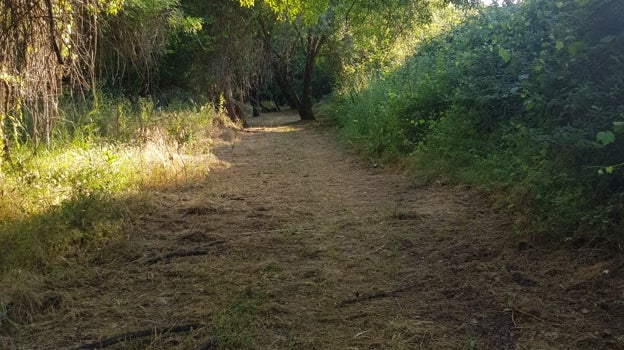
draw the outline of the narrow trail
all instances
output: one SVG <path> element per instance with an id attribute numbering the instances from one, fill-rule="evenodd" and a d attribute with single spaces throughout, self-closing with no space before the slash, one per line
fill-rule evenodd
<path id="1" fill-rule="evenodd" d="M 288 116 L 252 120 L 255 125 L 243 132 L 225 134 L 225 141 L 214 151 L 222 165 L 210 172 L 203 182 L 148 192 L 137 217 L 128 224 L 128 238 L 83 276 L 62 278 L 50 291 L 58 294 L 71 312 L 36 320 L 19 340 L 24 348 L 54 349 L 74 347 L 131 331 L 200 323 L 191 331 L 144 338 L 115 345 L 109 349 L 599 349 L 624 349 L 624 302 L 621 258 L 601 250 L 544 250 L 517 240 L 508 217 L 492 211 L 483 198 L 467 189 L 438 186 L 416 186 L 402 175 L 373 168 L 345 152 L 330 130 L 308 124 L 269 125 L 289 121 Z"/>

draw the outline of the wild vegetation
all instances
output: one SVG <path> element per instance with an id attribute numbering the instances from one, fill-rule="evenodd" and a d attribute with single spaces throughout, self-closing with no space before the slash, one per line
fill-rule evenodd
<path id="1" fill-rule="evenodd" d="M 156 171 L 166 178 L 185 169 L 183 162 L 167 170 L 160 169 L 166 161 L 148 166 L 147 153 L 157 147 L 160 160 L 188 151 L 202 130 L 215 123 L 225 124 L 223 116 L 240 125 L 244 124 L 243 115 L 279 108 L 285 104 L 296 110 L 303 120 L 314 120 L 313 102 L 330 93 L 338 81 L 354 75 L 357 70 L 378 69 L 401 57 L 400 51 L 410 46 L 414 29 L 429 21 L 433 12 L 446 5 L 442 2 L 402 1 L 340 2 L 297 2 L 287 5 L 275 1 L 251 2 L 224 0 L 209 3 L 192 0 L 105 2 L 98 0 L 87 2 L 43 0 L 31 3 L 10 0 L 1 3 L 0 120 L 2 198 L 0 202 L 3 240 L 0 270 L 6 271 L 19 265 L 44 267 L 52 256 L 64 254 L 75 243 L 114 235 L 120 228 L 98 223 L 115 223 L 120 216 L 118 209 L 92 211 L 95 202 L 113 206 L 116 198 L 154 180 Z"/>
<path id="2" fill-rule="evenodd" d="M 343 84 L 337 99 L 336 113 L 348 138 L 354 141 L 371 157 L 391 160 L 397 157 L 409 157 L 417 173 L 430 178 L 444 178 L 475 185 L 491 193 L 499 205 L 514 213 L 518 231 L 549 239 L 571 238 L 577 244 L 621 241 L 624 186 L 622 179 L 623 138 L 619 136 L 624 120 L 623 90 L 624 38 L 624 5 L 615 1 L 554 1 L 529 0 L 516 4 L 507 3 L 465 13 L 454 11 L 439 14 L 444 27 L 424 36 L 411 56 L 389 73 L 366 79 L 367 85 Z"/>
<path id="3" fill-rule="evenodd" d="M 0 227 L 0 271 L 5 272 L 15 269 L 44 269 L 60 259 L 88 259 L 88 251 L 108 242 L 119 239 L 126 210 L 117 200 L 129 195 L 136 195 L 141 188 L 160 184 L 190 181 L 206 173 L 208 169 L 199 167 L 188 159 L 209 156 L 211 131 L 227 120 L 223 111 L 215 111 L 211 105 L 171 107 L 166 111 L 156 112 L 148 100 L 140 100 L 139 110 L 134 110 L 129 101 L 120 100 L 114 105 L 101 105 L 102 110 L 89 112 L 88 105 L 83 109 L 78 106 L 70 113 L 65 112 L 63 125 L 58 124 L 53 133 L 57 144 L 32 156 L 31 148 L 24 146 L 13 150 L 11 163 L 4 163 L 0 176 L 2 180 L 0 205 L 2 216 Z"/>
<path id="4" fill-rule="evenodd" d="M 242 128 L 260 114 L 290 108 L 304 121 L 330 117 L 350 145 L 376 164 L 407 165 L 416 182 L 465 184 L 487 194 L 495 209 L 512 217 L 514 236 L 555 243 L 618 249 L 624 239 L 624 158 L 624 4 L 615 0 L 523 0 L 485 6 L 475 0 L 280 1 L 276 0 L 130 0 L 126 1 L 0 0 L 0 346 L 43 313 L 61 308 L 59 292 L 35 295 L 47 285 L 64 285 L 81 273 L 99 279 L 81 270 L 112 256 L 121 259 L 110 266 L 136 272 L 124 259 L 142 260 L 128 248 L 140 239 L 128 233 L 133 224 L 145 225 L 133 205 L 145 209 L 146 217 L 159 221 L 152 211 L 169 209 L 165 202 L 152 205 L 144 198 L 166 200 L 167 195 L 155 192 L 181 185 L 191 197 L 193 185 L 204 180 L 214 161 L 212 153 L 218 128 Z M 252 317 L 267 312 L 265 303 L 280 292 L 265 292 L 282 271 L 259 253 L 261 282 L 245 277 L 253 288 L 237 288 L 235 281 L 226 287 L 213 316 L 220 333 L 214 336 L 224 348 L 254 348 L 258 335 L 246 331 L 258 326 Z M 362 245 L 362 262 L 369 253 L 382 260 L 410 250 L 411 238 L 376 236 L 373 228 L 389 222 L 408 234 L 418 219 L 432 214 L 422 208 L 413 213 L 385 206 L 383 214 L 366 206 L 361 212 L 376 219 L 366 237 L 380 246 L 372 252 Z M 215 228 L 262 224 L 274 240 L 290 243 L 288 234 L 305 232 L 306 228 L 283 216 L 284 227 L 274 224 L 263 203 L 262 193 L 256 193 L 254 212 L 235 223 L 215 221 Z M 227 206 L 245 196 L 229 193 L 222 183 L 221 194 L 203 193 L 221 206 L 189 206 L 173 221 L 205 227 L 185 216 L 232 215 Z M 273 154 L 265 169 L 255 173 L 254 182 L 274 170 L 271 162 L 290 157 L 286 151 Z M 303 188 L 304 196 L 313 205 L 333 189 L 329 184 L 322 194 Z M 345 230 L 338 215 L 324 233 L 326 238 Z M 241 275 L 251 270 L 249 261 L 239 270 L 217 259 L 220 268 Z M 302 258 L 316 260 L 315 237 L 311 236 Z M 377 277 L 401 269 L 397 259 L 377 270 Z M 191 247 L 195 235 L 176 231 L 171 236 Z M 162 251 L 169 242 L 152 237 L 145 239 Z M 232 247 L 247 249 L 246 230 Z M 308 160 L 315 145 L 298 143 Z M 456 203 L 455 220 L 465 221 L 462 206 Z M 398 337 L 396 348 L 409 348 L 409 341 Z M 451 224 L 443 230 L 449 240 L 456 234 Z M 131 281 L 137 293 L 146 285 L 138 279 Z M 349 197 L 361 198 L 357 188 L 348 188 Z M 281 339 L 284 348 L 298 343 L 294 339 Z M 309 174 L 295 166 L 305 185 Z M 483 222 L 484 231 L 493 234 L 493 224 Z M 353 220 L 354 234 L 366 228 Z M 360 186 L 372 186 L 376 176 L 366 179 Z M 409 289 L 403 286 L 388 293 L 397 295 Z M 212 268 L 205 267 L 201 277 L 212 276 Z M 434 248 L 437 241 L 419 237 Z M 423 224 L 421 228 L 434 232 L 433 225 Z M 333 198 L 340 211 L 343 199 Z M 140 228 L 141 240 L 149 229 Z M 299 222 L 307 216 L 296 211 Z M 612 272 L 622 268 L 616 260 Z M 111 301 L 116 285 L 110 284 Z M 413 202 L 400 196 L 392 200 Z M 603 275 L 607 268 L 587 279 Z M 305 140 L 320 139 L 307 134 Z"/>

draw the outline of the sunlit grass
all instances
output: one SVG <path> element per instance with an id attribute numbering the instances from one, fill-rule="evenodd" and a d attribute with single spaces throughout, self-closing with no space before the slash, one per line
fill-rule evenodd
<path id="1" fill-rule="evenodd" d="M 211 142 L 210 135 L 214 123 L 223 117 L 211 107 L 165 112 L 149 111 L 148 121 L 143 114 L 143 125 L 135 130 L 135 137 L 124 143 L 91 135 L 57 143 L 49 150 L 41 151 L 36 155 L 27 147 L 14 150 L 12 163 L 4 163 L 0 173 L 0 260 L 0 273 L 18 268 L 39 270 L 70 261 L 81 263 L 89 259 L 89 251 L 121 238 L 127 207 L 125 199 L 140 195 L 142 188 L 169 186 L 202 178 L 214 166 L 218 166 L 218 161 L 210 152 Z"/>

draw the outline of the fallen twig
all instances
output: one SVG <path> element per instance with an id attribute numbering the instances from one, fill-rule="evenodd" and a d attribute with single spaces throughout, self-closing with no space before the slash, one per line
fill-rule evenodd
<path id="1" fill-rule="evenodd" d="M 361 295 L 357 294 L 355 298 L 343 301 L 338 304 L 339 307 L 341 307 L 364 301 L 369 301 L 382 298 L 391 297 L 403 292 L 408 289 L 413 287 L 413 285 L 400 288 L 390 291 L 383 291 L 377 292 L 373 294 L 367 295 Z"/>
<path id="2" fill-rule="evenodd" d="M 512 318 L 514 312 L 534 319 L 543 323 L 549 324 L 553 326 L 561 326 L 561 324 L 554 322 L 546 320 L 530 313 L 519 309 L 515 307 L 511 307 L 513 308 L 504 309 L 504 311 L 513 313 L 512 314 Z"/>
<path id="3" fill-rule="evenodd" d="M 139 331 L 125 333 L 96 342 L 79 346 L 74 350 L 85 350 L 92 349 L 92 350 L 105 348 L 124 341 L 135 339 L 152 335 L 157 333 L 161 334 L 168 333 L 179 333 L 191 331 L 191 330 L 200 328 L 202 325 L 198 323 L 194 323 L 190 324 L 171 327 L 157 328 L 152 328 Z"/>
<path id="4" fill-rule="evenodd" d="M 151 265 L 166 259 L 177 258 L 175 257 L 180 257 L 199 256 L 208 254 L 208 250 L 199 249 L 194 250 L 186 251 L 177 251 L 168 253 L 162 256 L 155 257 L 147 260 L 145 263 L 147 265 Z"/>
<path id="5" fill-rule="evenodd" d="M 146 265 L 150 265 L 154 264 L 163 260 L 180 257 L 198 256 L 207 255 L 208 251 L 204 249 L 193 249 L 195 250 L 179 251 L 171 252 L 164 255 L 148 259 L 145 262 Z M 210 243 L 208 246 L 211 246 L 225 243 L 225 241 L 218 240 Z"/>

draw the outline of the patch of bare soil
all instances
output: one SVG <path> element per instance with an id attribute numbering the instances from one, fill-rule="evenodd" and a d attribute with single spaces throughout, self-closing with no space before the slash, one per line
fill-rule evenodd
<path id="1" fill-rule="evenodd" d="M 251 119 L 252 128 L 238 132 L 228 131 L 215 153 L 224 165 L 211 171 L 202 182 L 151 191 L 136 207 L 136 216 L 128 226 L 126 239 L 82 275 L 58 279 L 49 289 L 60 295 L 63 305 L 33 320 L 4 346 L 21 349 L 93 348 L 102 348 L 101 340 L 121 335 L 109 349 L 594 349 L 624 349 L 624 262 L 618 252 L 597 250 L 547 250 L 519 240 L 513 235 L 508 217 L 492 211 L 486 199 L 466 189 L 435 186 L 414 186 L 407 177 L 371 167 L 345 152 L 329 130 L 312 124 L 289 123 L 296 119 L 289 113 Z M 147 329 L 147 334 L 125 334 Z"/>

